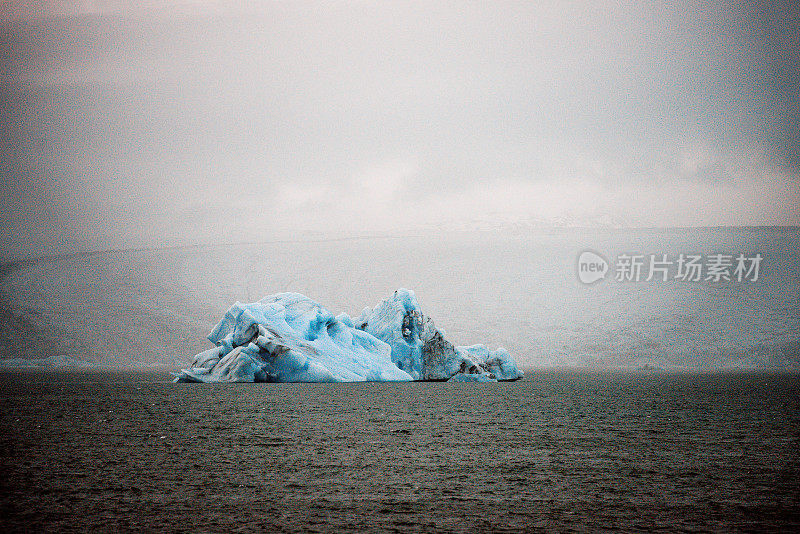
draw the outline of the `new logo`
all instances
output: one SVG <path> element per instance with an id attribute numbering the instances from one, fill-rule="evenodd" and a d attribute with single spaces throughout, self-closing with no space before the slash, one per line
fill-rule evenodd
<path id="1" fill-rule="evenodd" d="M 579 256 L 577 266 L 579 280 L 585 284 L 591 284 L 600 280 L 604 279 L 608 270 L 608 262 L 600 255 L 591 251 L 584 251 Z"/>

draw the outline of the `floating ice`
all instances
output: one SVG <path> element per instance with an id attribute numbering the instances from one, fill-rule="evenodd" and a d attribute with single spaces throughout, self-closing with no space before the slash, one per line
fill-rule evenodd
<path id="1" fill-rule="evenodd" d="M 433 380 L 481 381 L 514 380 L 523 376 L 505 349 L 490 351 L 483 346 L 455 347 L 444 339 L 431 320 L 423 315 L 413 291 L 400 289 L 373 309 L 366 308 L 356 321 L 343 313 L 336 316 L 308 297 L 295 293 L 279 293 L 250 304 L 234 303 L 208 337 L 217 346 L 194 357 L 193 365 L 177 374 L 176 382 L 335 382 Z"/>
<path id="2" fill-rule="evenodd" d="M 370 381 L 409 381 L 411 377 L 392 363 L 390 346 L 376 338 L 347 324 L 347 318 L 338 319 L 319 304 L 298 293 L 280 293 L 250 304 L 234 303 L 208 337 L 217 347 L 197 355 L 191 368 L 183 370 L 175 381 L 216 382 L 333 382 Z"/>
<path id="3" fill-rule="evenodd" d="M 456 347 L 444 338 L 444 334 L 436 328 L 432 319 L 423 315 L 414 292 L 407 289 L 398 289 L 392 296 L 386 299 L 373 309 L 365 308 L 360 317 L 353 322 L 357 328 L 361 328 L 390 345 L 392 349 L 392 361 L 401 369 L 405 370 L 416 380 L 449 380 L 458 374 L 473 375 L 484 375 L 487 380 L 515 380 L 524 376 L 505 349 L 490 351 L 483 345 Z"/>
<path id="4" fill-rule="evenodd" d="M 499 380 L 515 380 L 522 377 L 523 373 L 518 368 L 516 363 L 504 348 L 498 348 L 492 352 L 483 345 L 464 346 L 458 347 L 457 350 L 464 356 L 468 355 L 474 361 L 478 361 L 481 366 L 485 363 L 485 368 Z"/>
<path id="5" fill-rule="evenodd" d="M 402 289 L 395 291 L 393 296 L 384 300 L 373 309 L 365 308 L 359 318 L 354 321 L 356 327 L 389 344 L 391 348 L 391 358 L 397 367 L 405 371 L 417 381 L 423 377 L 422 351 L 424 344 L 422 340 L 424 330 L 426 325 L 416 298 L 413 291 Z"/>

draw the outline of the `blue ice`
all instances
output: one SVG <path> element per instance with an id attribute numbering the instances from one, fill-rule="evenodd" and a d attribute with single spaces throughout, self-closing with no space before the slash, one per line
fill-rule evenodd
<path id="1" fill-rule="evenodd" d="M 482 345 L 454 348 L 435 327 L 432 320 L 423 315 L 413 291 L 400 289 L 373 309 L 366 308 L 356 320 L 343 313 L 335 316 L 318 303 L 299 293 L 279 293 L 249 304 L 235 303 L 207 337 L 216 347 L 196 355 L 191 366 L 176 375 L 175 382 L 344 382 L 367 381 L 454 380 L 485 381 L 514 380 L 523 376 L 505 349 L 490 351 Z"/>

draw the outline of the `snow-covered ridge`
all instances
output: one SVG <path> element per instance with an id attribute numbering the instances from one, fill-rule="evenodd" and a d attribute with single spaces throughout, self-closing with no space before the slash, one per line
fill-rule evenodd
<path id="1" fill-rule="evenodd" d="M 492 351 L 481 345 L 456 347 L 447 341 L 430 318 L 423 315 L 413 290 L 400 289 L 372 309 L 366 307 L 356 320 L 343 313 L 336 316 L 315 301 L 299 293 L 279 293 L 249 304 L 235 303 L 208 336 L 216 347 L 195 356 L 192 367 L 177 374 L 175 382 L 335 382 L 432 380 L 477 381 L 515 380 L 523 377 L 512 357 L 502 348 Z"/>

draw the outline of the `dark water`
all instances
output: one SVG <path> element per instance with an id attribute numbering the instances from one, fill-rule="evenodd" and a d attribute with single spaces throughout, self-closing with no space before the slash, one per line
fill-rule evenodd
<path id="1" fill-rule="evenodd" d="M 0 527 L 3 531 L 168 530 L 194 531 L 553 531 L 796 530 L 800 525 L 800 376 L 788 374 L 599 374 L 538 371 L 515 383 L 483 384 L 410 383 L 245 385 L 170 384 L 163 374 L 1 374 L 0 451 L 2 459 Z"/>

